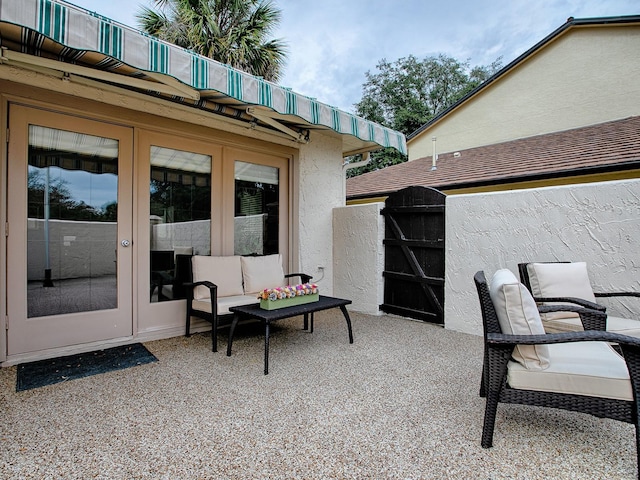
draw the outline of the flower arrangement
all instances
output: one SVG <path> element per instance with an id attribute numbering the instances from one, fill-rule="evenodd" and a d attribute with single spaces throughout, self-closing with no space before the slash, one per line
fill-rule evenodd
<path id="1" fill-rule="evenodd" d="M 278 287 L 269 289 L 265 289 L 258 294 L 258 299 L 263 300 L 274 301 L 307 295 L 318 294 L 318 286 L 315 284 L 306 283 L 296 285 Z"/>

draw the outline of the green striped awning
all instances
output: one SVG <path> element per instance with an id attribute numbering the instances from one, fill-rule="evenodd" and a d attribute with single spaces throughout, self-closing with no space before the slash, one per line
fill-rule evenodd
<path id="1" fill-rule="evenodd" d="M 10 64 L 19 54 L 42 58 L 42 62 L 53 61 L 96 70 L 128 78 L 129 82 L 114 82 L 133 89 L 205 110 L 249 121 L 264 120 L 266 125 L 284 126 L 293 131 L 327 129 L 346 135 L 343 152 L 374 150 L 381 147 L 392 147 L 406 154 L 406 141 L 403 134 L 325 104 L 314 99 L 160 40 L 110 19 L 60 0 L 0 0 L 0 41 L 4 51 L 3 60 Z M 57 69 L 64 71 L 72 66 Z"/>

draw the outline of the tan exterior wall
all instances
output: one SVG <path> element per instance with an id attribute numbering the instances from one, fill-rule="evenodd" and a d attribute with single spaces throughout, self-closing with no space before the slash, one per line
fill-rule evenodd
<path id="1" fill-rule="evenodd" d="M 511 71 L 416 137 L 408 141 L 409 160 L 431 156 L 433 151 L 432 137 L 436 137 L 437 153 L 445 153 L 596 124 L 640 114 L 640 63 L 638 55 L 640 51 L 640 26 L 603 26 L 573 27 L 522 62 Z"/>

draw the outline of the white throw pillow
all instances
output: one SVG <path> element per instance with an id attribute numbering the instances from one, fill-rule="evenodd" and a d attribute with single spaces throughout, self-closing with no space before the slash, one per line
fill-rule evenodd
<path id="1" fill-rule="evenodd" d="M 502 332 L 506 334 L 523 335 L 540 335 L 545 333 L 536 303 L 528 290 L 523 286 L 509 269 L 501 269 L 496 272 L 492 278 L 489 290 Z M 543 370 L 549 367 L 549 353 L 546 345 L 517 345 L 512 355 L 514 359 L 528 369 L 535 370 Z"/>
<path id="2" fill-rule="evenodd" d="M 586 262 L 575 262 L 573 263 L 531 263 L 527 265 L 527 271 L 530 279 L 531 291 L 534 297 L 548 298 L 553 297 L 572 297 L 587 300 L 595 303 L 596 299 L 588 275 Z M 541 315 L 545 321 L 556 320 L 566 318 L 579 318 L 578 314 L 573 312 L 554 312 Z M 559 304 L 556 302 L 543 302 L 548 305 Z M 578 321 L 578 330 L 582 330 L 581 323 Z"/>
<path id="3" fill-rule="evenodd" d="M 192 256 L 192 262 L 193 282 L 209 281 L 217 285 L 217 296 L 222 297 L 236 295 L 243 295 L 242 274 L 240 256 Z M 199 300 L 210 298 L 210 292 L 208 288 L 203 286 L 197 286 L 194 292 L 194 299 Z"/>
<path id="4" fill-rule="evenodd" d="M 241 257 L 242 273 L 244 284 L 244 289 L 246 293 L 256 293 L 266 289 L 272 288 L 285 285 L 284 271 L 282 265 L 282 259 L 280 254 L 272 254 L 274 255 Z"/>
<path id="5" fill-rule="evenodd" d="M 588 276 L 587 266 L 585 262 L 576 262 L 572 263 L 531 263 L 527 265 L 527 269 L 529 276 L 532 292 L 535 297 L 574 297 L 584 299 L 595 303 L 596 299 Z"/>

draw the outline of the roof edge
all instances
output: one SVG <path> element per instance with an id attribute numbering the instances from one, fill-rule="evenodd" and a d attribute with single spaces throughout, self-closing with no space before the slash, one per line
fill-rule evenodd
<path id="1" fill-rule="evenodd" d="M 636 160 L 602 166 L 583 167 L 576 169 L 570 169 L 545 173 L 540 173 L 528 175 L 518 175 L 487 180 L 456 183 L 438 185 L 438 184 L 428 186 L 440 190 L 453 190 L 467 188 L 473 188 L 505 184 L 521 183 L 540 180 L 546 180 L 556 178 L 578 177 L 580 176 L 638 169 L 640 168 L 640 158 Z M 402 188 L 396 190 L 392 190 L 379 192 L 374 192 L 367 194 L 347 195 L 346 200 L 359 200 L 367 198 L 376 197 L 387 196 Z"/>

